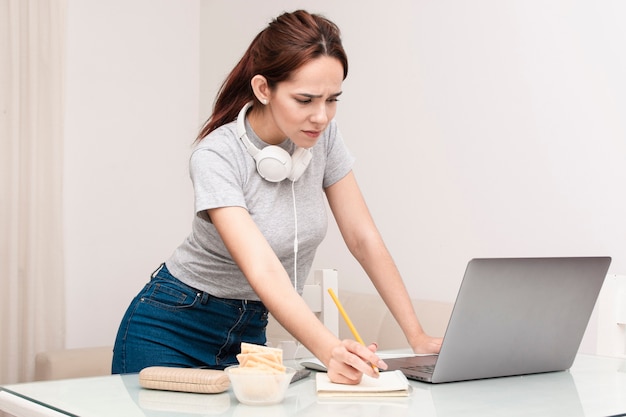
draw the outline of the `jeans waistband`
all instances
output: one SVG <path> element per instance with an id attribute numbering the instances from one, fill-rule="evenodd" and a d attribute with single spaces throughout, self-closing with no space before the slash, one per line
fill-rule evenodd
<path id="1" fill-rule="evenodd" d="M 158 277 L 170 279 L 177 281 L 193 290 L 194 291 L 203 295 L 203 299 L 207 297 L 215 299 L 220 300 L 227 303 L 237 305 L 243 305 L 244 307 L 257 308 L 261 308 L 267 310 L 263 303 L 257 300 L 236 299 L 224 298 L 218 297 L 204 291 L 195 288 L 181 281 L 170 273 L 165 263 L 162 263 L 151 275 L 152 278 Z"/>

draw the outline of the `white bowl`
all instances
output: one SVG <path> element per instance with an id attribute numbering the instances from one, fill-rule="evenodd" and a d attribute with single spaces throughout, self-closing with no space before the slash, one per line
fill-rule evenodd
<path id="1" fill-rule="evenodd" d="M 226 368 L 225 371 L 229 378 L 235 395 L 239 402 L 248 405 L 268 405 L 280 403 L 283 400 L 292 378 L 296 372 L 294 368 L 287 367 L 285 373 L 273 373 L 265 371 L 246 368 L 245 370 L 239 369 L 239 365 L 235 365 Z"/>

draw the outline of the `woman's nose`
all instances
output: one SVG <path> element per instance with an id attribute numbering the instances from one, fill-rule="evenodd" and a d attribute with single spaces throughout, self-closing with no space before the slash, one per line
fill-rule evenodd
<path id="1" fill-rule="evenodd" d="M 328 114 L 325 102 L 319 104 L 314 107 L 314 110 L 310 117 L 312 122 L 323 125 L 327 123 L 328 121 Z"/>

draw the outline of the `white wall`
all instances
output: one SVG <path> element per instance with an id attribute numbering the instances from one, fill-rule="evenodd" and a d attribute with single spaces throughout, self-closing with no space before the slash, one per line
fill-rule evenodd
<path id="1" fill-rule="evenodd" d="M 282 11 L 301 7 L 325 14 L 340 25 L 351 64 L 337 119 L 357 162 L 355 170 L 370 207 L 413 297 L 453 301 L 467 261 L 474 256 L 613 255 L 612 273 L 626 271 L 626 198 L 621 191 L 626 181 L 625 73 L 626 5 L 619 1 L 425 1 L 397 0 L 385 8 L 375 1 L 277 0 L 122 1 L 70 0 L 68 75 L 66 220 L 68 283 L 68 344 L 75 345 L 110 344 L 123 309 L 154 267 L 169 254 L 188 231 L 192 202 L 186 162 L 190 144 L 200 120 L 206 118 L 218 86 L 257 32 Z M 341 288 L 373 291 L 344 246 L 334 225 L 318 253 L 314 266 L 339 268 Z"/>
<path id="2" fill-rule="evenodd" d="M 453 302 L 468 259 L 475 257 L 612 255 L 614 274 L 626 270 L 626 196 L 620 191 L 626 183 L 626 81 L 625 25 L 626 5 L 619 1 L 517 0 L 441 1 L 398 0 L 384 7 L 377 1 L 298 1 L 276 0 L 245 4 L 246 13 L 241 12 L 242 1 L 202 1 L 201 111 L 208 113 L 217 87 L 256 33 L 276 14 L 301 7 L 327 15 L 341 27 L 350 61 L 350 73 L 345 83 L 337 118 L 350 148 L 358 158 L 355 170 L 370 207 L 413 297 Z M 373 292 L 362 271 L 343 246 L 337 229 L 332 226 L 313 266 L 339 268 L 340 287 Z M 595 352 L 596 313 L 580 350 Z M 228 37 L 228 43 L 214 41 Z"/>
<path id="3" fill-rule="evenodd" d="M 355 169 L 371 209 L 414 297 L 453 300 L 468 259 L 475 257 L 507 256 L 612 255 L 614 272 L 626 269 L 626 198 L 620 191 L 626 182 L 626 128 L 623 116 L 626 109 L 626 55 L 624 51 L 626 6 L 620 1 L 445 1 L 396 1 L 383 8 L 380 1 L 268 1 L 247 5 L 247 13 L 239 13 L 240 2 L 206 0 L 203 11 L 202 57 L 212 60 L 201 72 L 201 109 L 208 110 L 216 87 L 258 30 L 280 11 L 304 7 L 327 15 L 341 27 L 351 63 L 337 118 L 348 144 L 358 159 Z M 343 286 L 362 288 L 363 274 L 341 246 L 335 229 L 319 251 L 316 265 L 340 268 Z M 230 49 L 214 39 L 228 37 Z"/>
<path id="4" fill-rule="evenodd" d="M 67 343 L 69 347 L 112 344 L 121 317 L 130 300 L 148 279 L 150 274 L 186 236 L 192 216 L 192 194 L 186 166 L 189 152 L 198 127 L 199 37 L 198 1 L 156 0 L 68 0 L 68 11 L 65 162 L 65 187 L 64 191 L 67 283 Z"/>

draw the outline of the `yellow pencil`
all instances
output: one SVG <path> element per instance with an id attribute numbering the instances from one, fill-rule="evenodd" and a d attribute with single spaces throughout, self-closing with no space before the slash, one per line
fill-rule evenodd
<path id="1" fill-rule="evenodd" d="M 355 338 L 356 341 L 365 346 L 365 344 L 346 312 L 332 288 L 328 288 L 328 292 L 335 303 L 339 311 L 349 328 Z M 378 367 L 373 364 L 370 364 L 374 371 L 378 373 L 379 371 Z"/>

